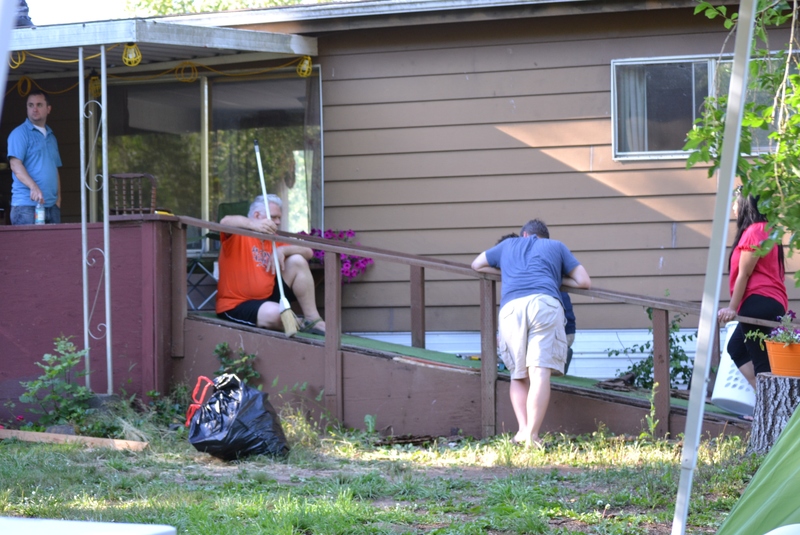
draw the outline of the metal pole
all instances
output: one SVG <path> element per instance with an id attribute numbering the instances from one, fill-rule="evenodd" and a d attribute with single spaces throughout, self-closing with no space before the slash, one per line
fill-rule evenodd
<path id="1" fill-rule="evenodd" d="M 725 254 L 733 187 L 739 150 L 741 127 L 746 94 L 748 69 L 756 6 L 756 0 L 741 0 L 740 5 L 728 102 L 719 173 L 719 180 L 717 192 L 698 332 L 697 345 L 681 462 L 681 473 L 671 535 L 685 535 L 693 475 L 697 460 L 697 454 L 702 428 L 706 388 L 714 338 Z"/>
<path id="2" fill-rule="evenodd" d="M 81 210 L 82 280 L 83 318 L 84 324 L 85 378 L 86 388 L 91 390 L 90 369 L 90 339 L 89 308 L 88 269 L 87 207 L 86 194 L 86 156 L 85 105 L 84 58 L 83 47 L 78 47 L 79 65 L 78 71 L 79 81 L 79 113 L 80 161 L 81 177 L 80 181 L 81 199 Z"/>
<path id="3" fill-rule="evenodd" d="M 0 0 L 0 57 L 4 58 L 8 58 L 10 46 L 11 35 L 16 17 L 17 2 L 10 0 Z M 0 95 L 0 115 L 2 112 L 8 74 L 8 66 L 7 63 L 0 66 L 0 87 L 3 91 Z"/>
<path id="4" fill-rule="evenodd" d="M 107 372 L 107 395 L 113 395 L 113 370 L 112 347 L 111 298 L 111 287 L 109 213 L 108 151 L 107 96 L 107 81 L 106 48 L 102 44 L 101 49 L 101 118 L 102 140 L 103 198 L 103 222 L 104 244 L 105 307 L 106 325 L 106 350 Z"/>
<path id="5" fill-rule="evenodd" d="M 99 222 L 98 213 L 98 191 L 96 187 L 96 179 L 98 175 L 97 162 L 97 155 L 96 151 L 97 147 L 97 135 L 99 108 L 94 96 L 90 102 L 90 107 L 93 110 L 88 118 L 88 138 L 91 144 L 91 149 L 88 155 L 88 161 L 89 169 L 87 175 L 87 180 L 89 188 L 88 211 L 88 222 L 95 223 Z"/>
<path id="6" fill-rule="evenodd" d="M 209 169 L 210 117 L 209 81 L 207 77 L 200 77 L 201 103 L 201 219 L 208 221 L 210 220 L 209 178 Z M 209 238 L 204 238 L 201 244 L 201 253 L 207 252 L 209 248 Z"/>

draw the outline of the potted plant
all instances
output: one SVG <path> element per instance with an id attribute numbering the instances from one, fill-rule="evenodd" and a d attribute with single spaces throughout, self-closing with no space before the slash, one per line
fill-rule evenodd
<path id="1" fill-rule="evenodd" d="M 782 324 L 774 328 L 768 335 L 757 331 L 748 333 L 747 337 L 753 339 L 759 339 L 763 346 L 765 343 L 772 373 L 781 376 L 800 377 L 800 330 L 797 325 L 791 322 L 798 316 L 790 309 L 786 314 L 777 318 Z"/>

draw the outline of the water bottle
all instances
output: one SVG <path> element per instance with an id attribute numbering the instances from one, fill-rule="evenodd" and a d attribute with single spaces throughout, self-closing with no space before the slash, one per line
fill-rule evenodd
<path id="1" fill-rule="evenodd" d="M 35 225 L 45 225 L 45 208 L 43 203 L 38 203 L 36 207 L 35 214 Z"/>

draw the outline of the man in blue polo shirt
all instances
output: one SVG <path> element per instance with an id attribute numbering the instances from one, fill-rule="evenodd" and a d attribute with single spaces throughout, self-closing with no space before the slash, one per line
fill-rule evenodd
<path id="1" fill-rule="evenodd" d="M 10 217 L 12 225 L 34 224 L 36 206 L 41 202 L 45 207 L 45 223 L 61 223 L 60 207 L 61 201 L 60 176 L 58 169 L 62 164 L 55 135 L 46 124 L 47 117 L 51 111 L 48 95 L 41 90 L 33 89 L 27 99 L 27 120 L 11 132 L 8 139 L 8 158 L 13 180 Z"/>
<path id="2" fill-rule="evenodd" d="M 474 271 L 501 274 L 502 290 L 498 322 L 501 351 L 511 377 L 509 391 L 511 403 L 520 428 L 512 440 L 516 443 L 540 445 L 539 433 L 550 398 L 550 378 L 552 373 L 564 374 L 568 348 L 565 331 L 565 316 L 560 289 L 561 285 L 573 288 L 590 288 L 591 280 L 585 269 L 563 243 L 542 237 L 550 234 L 542 220 L 534 219 L 525 224 L 520 231 L 521 238 L 504 240 L 476 257 L 471 264 Z"/>

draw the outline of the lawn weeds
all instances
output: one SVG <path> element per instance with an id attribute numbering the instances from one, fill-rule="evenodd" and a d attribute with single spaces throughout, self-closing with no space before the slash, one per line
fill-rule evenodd
<path id="1" fill-rule="evenodd" d="M 82 446 L 28 443 L 11 440 L 0 441 L 0 515 L 102 521 L 168 524 L 176 527 L 179 534 L 405 534 L 656 534 L 669 534 L 679 476 L 681 442 L 614 435 L 603 428 L 584 436 L 546 435 L 543 448 L 526 448 L 513 444 L 505 434 L 484 441 L 462 436 L 436 439 L 425 445 L 376 446 L 378 433 L 332 428 L 320 435 L 301 409 L 282 409 L 281 418 L 292 449 L 288 458 L 254 457 L 226 463 L 194 450 L 187 442 L 185 429 L 123 405 L 113 415 L 149 439 L 151 447 L 141 452 L 88 449 Z M 719 437 L 701 443 L 687 533 L 714 533 L 758 467 L 760 457 L 745 455 L 746 442 L 737 437 Z"/>

